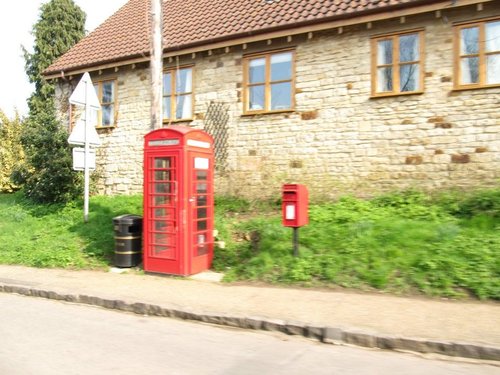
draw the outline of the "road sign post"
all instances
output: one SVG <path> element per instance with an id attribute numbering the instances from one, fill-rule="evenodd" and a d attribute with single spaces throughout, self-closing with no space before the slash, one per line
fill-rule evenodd
<path id="1" fill-rule="evenodd" d="M 101 107 L 91 80 L 89 73 L 85 72 L 69 99 L 70 104 L 84 107 L 85 117 L 82 124 L 77 124 L 67 141 L 71 144 L 84 145 L 84 223 L 88 222 L 89 204 L 90 165 L 91 143 L 96 146 L 100 145 L 98 135 L 90 121 L 90 118 L 92 109 L 100 109 Z"/>

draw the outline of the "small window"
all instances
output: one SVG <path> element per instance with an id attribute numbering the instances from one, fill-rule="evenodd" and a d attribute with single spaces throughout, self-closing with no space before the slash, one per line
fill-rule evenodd
<path id="1" fill-rule="evenodd" d="M 116 80 L 107 80 L 94 83 L 94 87 L 102 108 L 98 111 L 93 113 L 92 116 L 93 117 L 92 121 L 96 123 L 96 127 L 112 127 L 116 126 Z"/>
<path id="2" fill-rule="evenodd" d="M 249 113 L 276 112 L 290 110 L 294 108 L 294 51 L 281 51 L 277 52 L 256 55 L 245 57 L 244 62 L 244 113 Z"/>
<path id="3" fill-rule="evenodd" d="M 372 96 L 378 96 L 401 95 L 419 93 L 423 91 L 423 31 L 412 31 L 403 33 L 376 37 L 372 39 Z"/>
<path id="4" fill-rule="evenodd" d="M 495 86 L 500 85 L 500 19 L 484 21 L 459 25 L 455 27 L 455 87 L 461 89 Z"/>
<path id="5" fill-rule="evenodd" d="M 166 70 L 163 74 L 163 121 L 189 120 L 192 119 L 193 104 L 192 79 L 193 70 L 192 67 L 185 67 L 187 68 L 173 69 Z"/>

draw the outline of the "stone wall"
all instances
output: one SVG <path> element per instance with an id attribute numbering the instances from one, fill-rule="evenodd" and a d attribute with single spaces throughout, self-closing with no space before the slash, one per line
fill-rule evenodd
<path id="1" fill-rule="evenodd" d="M 500 88 L 453 91 L 453 22 L 491 16 L 499 13 L 485 3 L 483 11 L 477 12 L 475 6 L 447 13 L 445 18 L 437 18 L 434 13 L 406 18 L 404 25 L 399 19 L 373 24 L 370 30 L 366 25 L 344 27 L 342 34 L 335 30 L 295 38 L 251 44 L 244 51 L 241 46 L 180 58 L 179 64 L 194 64 L 195 118 L 189 125 L 199 128 L 207 127 L 222 115 L 229 118 L 216 137 L 223 137 L 224 150 L 216 176 L 216 193 L 238 195 L 251 198 L 277 196 L 283 183 L 303 183 L 308 186 L 313 198 L 330 197 L 351 193 L 363 196 L 383 191 L 412 187 L 435 189 L 452 187 L 469 188 L 497 185 L 500 177 Z M 140 192 L 142 188 L 142 137 L 149 129 L 149 74 L 147 68 L 121 69 L 115 74 L 118 78 L 119 123 L 116 128 L 100 132 L 104 143 L 98 154 L 101 191 L 108 194 Z M 425 81 L 423 94 L 378 98 L 371 98 L 370 36 L 416 28 L 423 28 L 425 37 Z M 296 47 L 296 107 L 294 112 L 247 116 L 242 115 L 242 56 L 247 53 L 283 48 Z"/>

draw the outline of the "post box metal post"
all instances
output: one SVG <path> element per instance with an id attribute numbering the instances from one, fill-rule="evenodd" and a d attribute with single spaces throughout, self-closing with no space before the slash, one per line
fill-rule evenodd
<path id="1" fill-rule="evenodd" d="M 308 224 L 309 220 L 308 215 L 308 191 L 306 185 L 296 184 L 285 184 L 282 188 L 282 223 L 284 227 L 293 227 L 293 240 L 294 256 L 298 256 L 298 228 Z"/>

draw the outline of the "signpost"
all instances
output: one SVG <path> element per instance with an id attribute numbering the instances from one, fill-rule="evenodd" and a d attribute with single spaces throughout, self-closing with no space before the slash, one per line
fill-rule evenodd
<path id="1" fill-rule="evenodd" d="M 70 103 L 84 108 L 85 116 L 83 120 L 78 121 L 68 139 L 68 143 L 75 145 L 84 145 L 83 154 L 84 186 L 84 222 L 88 222 L 89 200 L 89 183 L 90 169 L 95 167 L 95 152 L 93 149 L 93 166 L 91 166 L 91 151 L 90 146 L 98 146 L 101 144 L 94 126 L 90 121 L 91 111 L 100 109 L 101 107 L 90 77 L 89 73 L 85 72 L 69 99 Z M 76 160 L 74 160 L 74 169 L 81 170 L 81 164 Z M 82 150 L 80 149 L 73 153 L 74 158 L 81 154 Z"/>

